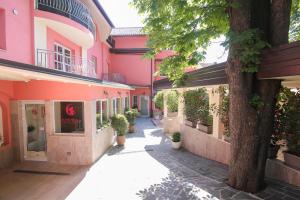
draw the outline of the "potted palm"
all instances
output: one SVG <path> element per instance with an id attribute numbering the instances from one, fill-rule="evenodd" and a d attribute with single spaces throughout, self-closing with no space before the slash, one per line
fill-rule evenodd
<path id="1" fill-rule="evenodd" d="M 135 121 L 138 115 L 138 113 L 137 109 L 129 109 L 131 110 L 127 110 L 125 113 L 125 115 L 129 124 L 129 128 L 128 131 L 130 133 L 134 133 L 135 131 Z"/>
<path id="2" fill-rule="evenodd" d="M 121 114 L 116 114 L 118 115 L 113 116 L 111 120 L 111 126 L 113 127 L 117 134 L 117 143 L 119 146 L 123 146 L 125 143 L 125 136 L 127 132 L 129 124 L 125 116 Z"/>
<path id="3" fill-rule="evenodd" d="M 179 149 L 181 145 L 181 136 L 180 132 L 175 132 L 174 134 L 173 132 L 172 139 L 172 148 L 177 149 Z"/>

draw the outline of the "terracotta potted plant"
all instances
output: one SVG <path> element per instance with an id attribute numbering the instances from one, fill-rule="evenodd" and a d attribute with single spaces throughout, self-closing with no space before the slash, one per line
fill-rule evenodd
<path id="1" fill-rule="evenodd" d="M 131 110 L 127 110 L 125 113 L 125 115 L 129 124 L 129 128 L 128 131 L 130 133 L 134 133 L 135 131 L 135 121 L 138 115 L 138 113 L 137 109 L 129 109 Z"/>
<path id="2" fill-rule="evenodd" d="M 172 148 L 177 149 L 179 149 L 181 145 L 181 136 L 180 132 L 175 132 L 174 134 L 173 132 L 172 139 Z"/>
<path id="3" fill-rule="evenodd" d="M 113 116 L 111 120 L 111 126 L 113 127 L 117 134 L 117 143 L 119 146 L 123 146 L 125 143 L 125 136 L 127 132 L 129 124 L 125 116 L 121 114 L 116 114 L 118 115 Z"/>

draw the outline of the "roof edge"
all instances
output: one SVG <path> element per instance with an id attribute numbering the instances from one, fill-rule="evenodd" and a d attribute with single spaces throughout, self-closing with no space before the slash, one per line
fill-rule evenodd
<path id="1" fill-rule="evenodd" d="M 108 23 L 112 28 L 116 28 L 115 27 L 113 23 L 110 19 L 108 15 L 98 0 L 93 0 L 94 3 L 100 12 Z"/>

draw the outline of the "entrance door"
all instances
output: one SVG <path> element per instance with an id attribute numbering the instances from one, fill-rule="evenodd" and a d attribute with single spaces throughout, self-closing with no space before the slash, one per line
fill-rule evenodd
<path id="1" fill-rule="evenodd" d="M 142 116 L 149 116 L 149 97 L 147 96 L 140 96 L 140 101 L 141 103 L 140 108 L 140 112 Z"/>
<path id="2" fill-rule="evenodd" d="M 25 104 L 25 112 L 26 120 L 25 125 L 26 123 L 25 132 L 25 145 L 24 152 L 25 160 L 34 160 L 41 161 L 46 160 L 46 142 L 45 121 L 45 105 L 43 104 Z"/>

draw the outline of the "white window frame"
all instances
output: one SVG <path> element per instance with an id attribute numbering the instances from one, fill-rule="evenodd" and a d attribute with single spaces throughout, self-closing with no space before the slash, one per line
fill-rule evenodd
<path id="1" fill-rule="evenodd" d="M 86 105 L 85 101 L 75 100 L 56 100 L 52 102 L 53 118 L 53 135 L 66 136 L 75 136 L 84 137 L 86 132 L 86 115 L 85 108 L 86 110 Z M 56 126 L 55 109 L 55 103 L 60 103 L 62 102 L 79 102 L 83 103 L 83 120 L 84 130 L 83 132 L 73 133 L 56 132 Z"/>
<path id="2" fill-rule="evenodd" d="M 53 62 L 54 60 L 54 66 L 56 70 L 58 70 L 66 72 L 71 72 L 72 64 L 72 53 L 71 49 L 68 48 L 58 43 L 54 43 L 54 57 Z M 56 68 L 55 63 L 57 63 L 61 64 L 62 68 L 63 69 L 58 69 Z M 56 46 L 62 48 L 62 53 L 60 53 L 57 51 L 56 50 Z M 63 61 L 60 61 L 56 59 L 56 56 L 61 56 Z M 67 56 L 65 53 L 66 50 L 70 52 L 70 56 Z M 68 63 L 67 64 L 66 59 L 70 59 L 70 63 Z"/>
<path id="3" fill-rule="evenodd" d="M 0 107 L 0 147 L 4 142 L 4 133 L 3 118 L 3 110 L 1 104 Z"/>
<path id="4" fill-rule="evenodd" d="M 96 100 L 96 110 L 95 108 L 96 112 L 96 116 L 97 114 L 97 102 L 100 102 L 100 122 L 102 126 L 103 124 L 103 114 L 102 103 L 105 102 L 106 102 L 106 113 L 107 117 L 109 116 L 108 105 L 108 99 L 98 99 L 100 100 Z M 97 116 L 96 119 L 96 128 L 97 130 L 101 130 L 102 128 L 103 127 L 99 128 L 97 126 Z"/>

